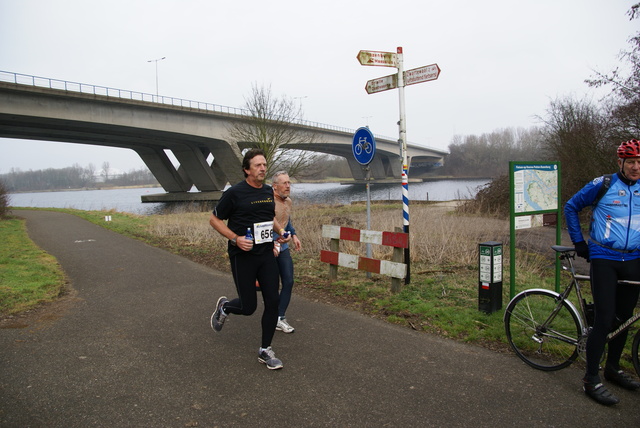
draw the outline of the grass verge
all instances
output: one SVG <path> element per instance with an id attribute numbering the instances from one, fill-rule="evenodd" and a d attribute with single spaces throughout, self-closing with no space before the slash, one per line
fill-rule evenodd
<path id="1" fill-rule="evenodd" d="M 42 303 L 49 302 L 53 300 L 63 293 L 66 281 L 63 273 L 55 258 L 40 249 L 29 239 L 25 229 L 24 221 L 14 218 L 7 218 L 0 221 L 0 274 L 0 315 L 10 315 L 30 309 Z"/>

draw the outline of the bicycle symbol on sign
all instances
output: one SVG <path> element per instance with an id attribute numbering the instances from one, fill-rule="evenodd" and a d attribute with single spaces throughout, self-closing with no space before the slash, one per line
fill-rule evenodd
<path id="1" fill-rule="evenodd" d="M 373 149 L 373 145 L 369 142 L 368 142 L 366 137 L 360 137 L 358 142 L 355 146 L 354 150 L 356 155 L 359 156 L 361 155 L 363 151 L 368 154 L 372 154 L 371 153 Z"/>

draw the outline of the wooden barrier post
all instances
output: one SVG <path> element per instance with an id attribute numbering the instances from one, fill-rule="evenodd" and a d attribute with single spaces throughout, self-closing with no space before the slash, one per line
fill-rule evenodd
<path id="1" fill-rule="evenodd" d="M 334 281 L 337 280 L 338 270 L 338 265 L 336 264 L 330 264 L 329 267 L 329 276 L 330 280 Z M 330 242 L 330 250 L 334 252 L 339 253 L 339 249 L 340 245 L 339 243 L 339 239 L 332 238 Z"/>
<path id="2" fill-rule="evenodd" d="M 322 250 L 320 256 L 320 261 L 330 264 L 330 280 L 336 280 L 338 266 L 346 267 L 391 276 L 392 280 L 392 292 L 400 292 L 401 284 L 400 280 L 406 278 L 408 271 L 407 263 L 403 263 L 404 251 L 409 245 L 409 234 L 399 232 L 382 232 L 367 230 L 362 230 L 332 225 L 323 225 L 322 236 L 331 239 L 330 251 Z M 341 239 L 364 243 L 370 243 L 394 247 L 393 254 L 393 261 L 381 260 L 349 254 L 339 252 L 339 239 Z"/>

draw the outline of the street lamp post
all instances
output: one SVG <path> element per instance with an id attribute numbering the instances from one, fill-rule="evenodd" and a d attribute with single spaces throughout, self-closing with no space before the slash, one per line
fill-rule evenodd
<path id="1" fill-rule="evenodd" d="M 309 96 L 301 96 L 299 97 L 294 97 L 294 100 L 300 100 L 299 103 L 299 109 L 302 110 L 302 102 L 301 100 L 308 97 Z"/>
<path id="2" fill-rule="evenodd" d="M 155 59 L 146 61 L 149 62 L 155 62 L 156 76 L 156 96 L 157 100 L 156 101 L 159 99 L 158 80 L 158 62 L 162 60 L 166 59 L 166 57 Z"/>

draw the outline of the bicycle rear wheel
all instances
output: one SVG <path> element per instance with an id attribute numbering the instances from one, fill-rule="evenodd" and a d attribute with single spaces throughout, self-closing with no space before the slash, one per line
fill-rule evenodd
<path id="1" fill-rule="evenodd" d="M 558 294 L 546 289 L 532 289 L 521 292 L 511 300 L 506 309 L 504 317 L 504 321 L 507 339 L 511 347 L 520 358 L 531 367 L 541 370 L 548 371 L 559 370 L 571 364 L 578 357 L 578 341 L 581 335 L 581 324 L 579 316 L 574 307 L 564 300 L 554 317 L 550 317 L 559 304 Z"/>
<path id="2" fill-rule="evenodd" d="M 640 359 L 639 352 L 640 344 L 640 330 L 635 334 L 634 339 L 632 345 L 632 359 L 635 370 L 638 376 L 640 377 Z"/>

